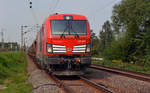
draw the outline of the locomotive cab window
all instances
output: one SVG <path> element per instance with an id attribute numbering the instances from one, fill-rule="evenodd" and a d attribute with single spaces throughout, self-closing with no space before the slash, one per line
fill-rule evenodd
<path id="1" fill-rule="evenodd" d="M 86 30 L 87 25 L 86 27 L 86 21 L 84 20 L 51 20 L 51 30 L 53 35 L 62 35 L 60 34 L 69 35 L 77 35 L 75 34 L 82 35 L 86 35 L 87 31 Z"/>

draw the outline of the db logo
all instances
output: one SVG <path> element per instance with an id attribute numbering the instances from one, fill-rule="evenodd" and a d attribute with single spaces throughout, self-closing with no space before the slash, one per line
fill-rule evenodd
<path id="1" fill-rule="evenodd" d="M 67 51 L 72 51 L 72 48 L 67 48 Z"/>

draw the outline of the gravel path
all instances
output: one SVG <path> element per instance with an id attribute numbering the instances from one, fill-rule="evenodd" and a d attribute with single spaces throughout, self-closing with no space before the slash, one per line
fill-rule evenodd
<path id="1" fill-rule="evenodd" d="M 138 80 L 131 78 L 123 76 L 122 76 L 115 74 L 103 71 L 92 69 L 87 69 L 93 74 L 89 74 L 85 76 L 87 77 L 93 81 L 99 83 L 100 83 L 112 90 L 116 93 L 150 93 L 150 83 L 143 81 Z"/>
<path id="2" fill-rule="evenodd" d="M 49 85 L 41 86 L 39 85 L 48 84 L 56 84 L 54 82 L 50 80 L 48 75 L 43 71 L 37 68 L 36 66 L 32 61 L 30 57 L 27 57 L 28 64 L 27 69 L 29 76 L 29 77 L 28 81 L 32 83 L 33 87 L 37 89 L 34 89 L 33 93 L 64 93 L 61 89 L 54 85 Z M 41 87 L 37 88 L 36 87 L 40 86 Z"/>

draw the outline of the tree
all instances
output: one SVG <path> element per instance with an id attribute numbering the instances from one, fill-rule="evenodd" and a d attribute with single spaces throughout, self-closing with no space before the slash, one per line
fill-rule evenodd
<path id="1" fill-rule="evenodd" d="M 106 21 L 102 27 L 102 29 L 99 34 L 100 42 L 100 51 L 103 52 L 103 51 L 106 47 L 110 45 L 113 39 L 113 35 L 111 25 L 109 21 Z"/>
<path id="2" fill-rule="evenodd" d="M 125 32 L 125 36 L 121 37 L 125 39 L 120 39 L 123 41 L 121 42 L 118 40 L 116 40 L 116 46 L 118 46 L 117 44 L 123 45 L 123 43 L 129 45 L 127 46 L 121 46 L 123 47 L 119 49 L 121 49 L 120 52 L 125 51 L 126 54 L 125 54 L 121 56 L 125 56 L 124 57 L 119 57 L 122 58 L 125 62 L 125 60 L 134 61 L 139 61 L 144 58 L 144 56 L 148 54 L 148 51 L 150 51 L 150 45 L 148 41 L 150 41 L 150 32 L 149 34 L 150 28 L 150 1 L 148 0 L 122 0 L 120 3 L 114 6 L 112 18 L 112 24 L 113 30 L 119 33 L 120 31 L 124 31 Z M 117 48 L 111 48 L 111 50 L 116 51 Z M 120 56 L 119 54 L 118 52 L 118 56 Z M 122 54 L 124 53 L 119 53 Z M 120 43 L 117 43 L 118 42 Z"/>
<path id="3" fill-rule="evenodd" d="M 97 37 L 93 30 L 89 30 L 91 31 L 91 38 L 92 40 L 97 39 Z"/>
<path id="4" fill-rule="evenodd" d="M 99 44 L 99 42 L 98 44 L 99 40 L 96 35 L 93 31 L 92 29 L 91 32 L 91 36 L 92 48 L 92 55 L 98 55 L 99 51 L 98 53 L 98 48 Z"/>

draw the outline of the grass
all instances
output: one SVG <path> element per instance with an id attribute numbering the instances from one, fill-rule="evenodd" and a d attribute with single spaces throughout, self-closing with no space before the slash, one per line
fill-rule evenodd
<path id="1" fill-rule="evenodd" d="M 32 86 L 31 84 L 27 82 L 28 77 L 27 74 L 26 65 L 27 67 L 26 57 L 25 55 L 19 52 L 11 52 L 7 53 L 4 53 L 0 54 L 0 85 L 6 86 L 8 88 L 1 90 L 0 89 L 0 93 L 30 93 L 31 88 L 32 90 Z"/>
<path id="2" fill-rule="evenodd" d="M 144 66 L 142 67 L 143 66 L 138 66 L 133 64 L 121 62 L 119 63 L 120 62 L 116 63 L 109 61 L 103 60 L 105 61 L 100 61 L 92 60 L 92 64 L 102 65 L 108 67 L 118 68 L 132 71 L 144 73 L 150 74 L 150 67 L 148 66 Z"/>

